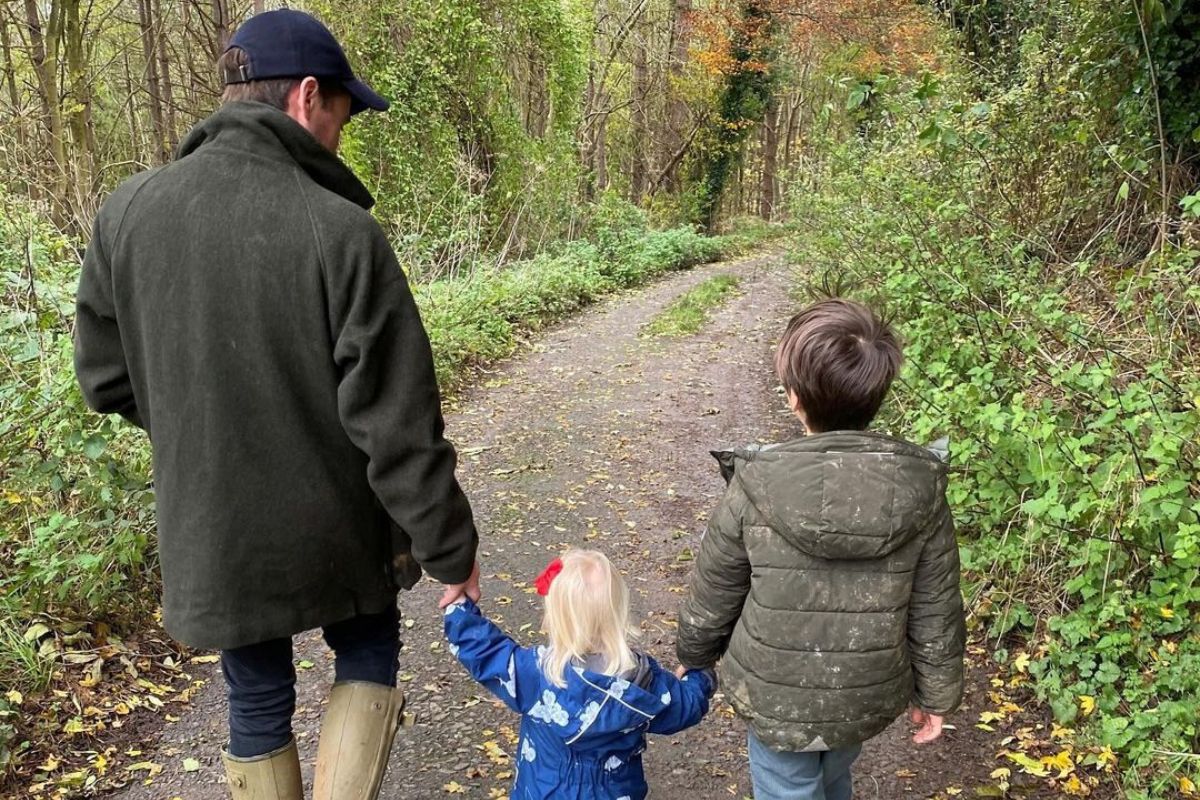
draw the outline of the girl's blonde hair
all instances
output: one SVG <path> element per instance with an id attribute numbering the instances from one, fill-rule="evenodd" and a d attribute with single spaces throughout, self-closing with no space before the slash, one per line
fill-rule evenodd
<path id="1" fill-rule="evenodd" d="M 615 676 L 636 667 L 636 659 L 627 641 L 638 633 L 630 626 L 628 590 L 622 578 L 604 554 L 591 550 L 569 550 L 561 556 L 562 570 L 554 579 L 546 597 L 543 627 L 548 636 L 548 647 L 542 661 L 542 669 L 548 680 L 558 687 L 566 686 L 565 671 L 572 665 L 585 663 L 589 656 L 601 656 L 604 661 L 603 674 Z"/>

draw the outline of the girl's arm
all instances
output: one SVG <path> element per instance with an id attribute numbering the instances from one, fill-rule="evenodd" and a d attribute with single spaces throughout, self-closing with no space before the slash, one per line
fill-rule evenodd
<path id="1" fill-rule="evenodd" d="M 536 656 L 532 651 L 521 647 L 485 616 L 470 599 L 449 605 L 444 611 L 444 630 L 451 651 L 466 668 L 472 677 L 518 713 L 526 713 L 536 700 L 536 688 L 528 678 L 538 670 Z"/>
<path id="2" fill-rule="evenodd" d="M 708 712 L 709 701 L 716 689 L 715 673 L 709 669 L 687 671 L 682 678 L 677 678 L 655 664 L 655 668 L 662 673 L 662 679 L 657 683 L 666 687 L 663 699 L 669 694 L 669 704 L 650 723 L 649 732 L 659 734 L 672 734 L 698 724 Z"/>

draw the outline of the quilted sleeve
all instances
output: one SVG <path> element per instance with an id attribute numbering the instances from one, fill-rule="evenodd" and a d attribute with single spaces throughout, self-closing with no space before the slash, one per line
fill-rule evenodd
<path id="1" fill-rule="evenodd" d="M 944 506 L 937 518 L 935 531 L 925 546 L 917 566 L 910 605 L 907 642 L 915 680 L 915 705 L 930 713 L 943 715 L 956 710 L 962 699 L 964 684 L 965 620 L 960 584 L 960 560 L 953 522 L 949 508 Z"/>
<path id="2" fill-rule="evenodd" d="M 689 591 L 679 614 L 677 655 L 681 664 L 691 669 L 711 668 L 724 654 L 750 588 L 751 568 L 742 535 L 742 520 L 748 501 L 740 480 L 735 476 L 711 517 L 701 545 Z"/>

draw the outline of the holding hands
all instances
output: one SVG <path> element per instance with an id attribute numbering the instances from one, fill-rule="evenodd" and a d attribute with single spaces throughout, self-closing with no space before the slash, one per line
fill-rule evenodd
<path id="1" fill-rule="evenodd" d="M 481 591 L 479 583 L 480 573 L 478 562 L 476 561 L 468 578 L 463 584 L 445 584 L 444 592 L 439 601 L 439 609 L 443 609 L 461 599 L 467 598 L 476 603 L 481 599 Z"/>

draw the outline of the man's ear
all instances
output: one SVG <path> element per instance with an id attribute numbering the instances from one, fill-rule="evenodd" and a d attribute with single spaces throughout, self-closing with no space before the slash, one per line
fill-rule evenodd
<path id="1" fill-rule="evenodd" d="M 309 76 L 304 78 L 292 88 L 288 95 L 287 104 L 287 113 L 303 126 L 307 127 L 307 122 L 313 110 L 320 99 L 318 95 L 319 89 L 319 82 L 315 77 Z"/>

